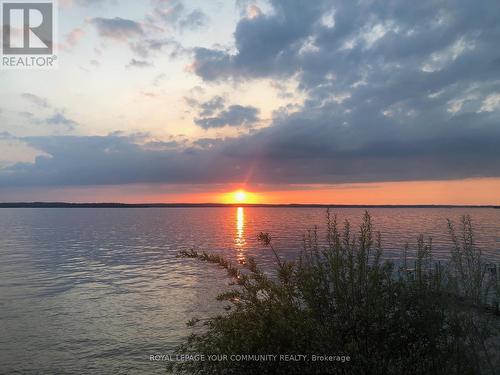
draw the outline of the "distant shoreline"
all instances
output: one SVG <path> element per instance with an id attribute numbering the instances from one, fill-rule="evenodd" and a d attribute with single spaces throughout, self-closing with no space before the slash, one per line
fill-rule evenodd
<path id="1" fill-rule="evenodd" d="M 229 203 L 227 204 L 221 203 L 139 203 L 135 204 L 123 203 L 79 203 L 57 202 L 5 202 L 0 204 L 0 208 L 203 208 L 226 207 L 261 207 L 306 208 L 488 208 L 499 209 L 500 206 L 492 205 L 400 205 L 361 205 L 323 204 L 246 204 Z"/>

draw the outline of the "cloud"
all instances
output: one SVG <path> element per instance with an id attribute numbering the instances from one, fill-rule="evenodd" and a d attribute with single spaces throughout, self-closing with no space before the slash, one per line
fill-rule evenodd
<path id="1" fill-rule="evenodd" d="M 0 131 L 0 140 L 13 140 L 17 138 L 10 133 L 5 131 Z"/>
<path id="2" fill-rule="evenodd" d="M 267 14 L 261 13 L 252 18 L 245 17 L 240 20 L 234 33 L 236 52 L 217 49 L 198 48 L 194 50 L 193 71 L 206 81 L 216 81 L 229 79 L 242 80 L 266 77 L 276 79 L 287 77 L 298 77 L 302 90 L 313 90 L 312 94 L 321 97 L 328 91 L 350 91 L 356 83 L 366 80 L 365 92 L 375 96 L 374 88 L 378 87 L 381 92 L 390 89 L 391 85 L 401 83 L 396 89 L 404 89 L 402 82 L 409 80 L 413 85 L 406 88 L 410 95 L 418 96 L 417 88 L 424 92 L 459 81 L 466 82 L 490 74 L 499 67 L 499 54 L 492 47 L 499 32 L 494 20 L 500 12 L 498 4 L 493 1 L 482 7 L 463 1 L 435 4 L 430 0 L 406 7 L 396 2 L 381 5 L 373 2 L 333 4 L 329 1 L 316 1 L 313 6 L 300 2 L 285 2 L 276 0 L 271 2 L 274 11 Z M 327 12 L 333 15 L 333 26 L 324 23 L 322 19 Z M 421 81 L 420 87 L 414 86 Z"/>
<path id="3" fill-rule="evenodd" d="M 315 24 L 326 10 L 329 2 L 321 1 L 310 2 L 294 1 L 271 1 L 275 12 L 271 15 L 256 12 L 252 18 L 244 17 L 239 21 L 234 34 L 237 53 L 233 54 L 225 51 L 203 48 L 195 48 L 194 70 L 199 76 L 208 81 L 229 78 L 236 78 L 273 75 L 280 76 L 291 74 L 297 67 L 297 55 L 303 41 L 313 32 Z"/>
<path id="4" fill-rule="evenodd" d="M 233 183 L 237 182 L 293 184 L 338 183 L 380 181 L 427 180 L 458 179 L 468 177 L 500 177 L 498 138 L 500 130 L 478 132 L 471 130 L 449 136 L 446 143 L 431 138 L 406 141 L 368 142 L 356 148 L 348 148 L 336 144 L 323 128 L 314 125 L 310 130 L 304 128 L 288 129 L 288 137 L 283 137 L 283 129 L 270 127 L 249 135 L 224 140 L 203 139 L 192 146 L 144 141 L 143 136 L 126 136 L 119 133 L 106 136 L 62 136 L 24 137 L 19 140 L 43 153 L 32 163 L 20 163 L 0 170 L 0 187 L 27 186 L 65 186 L 98 185 L 163 182 L 168 183 Z"/>
<path id="5" fill-rule="evenodd" d="M 225 107 L 225 99 L 220 96 L 216 96 L 211 99 L 210 100 L 203 103 L 199 104 L 200 111 L 199 115 L 203 117 L 209 116 L 213 115 L 216 111 L 221 110 Z"/>
<path id="6" fill-rule="evenodd" d="M 171 59 L 181 55 L 187 55 L 188 51 L 179 43 L 173 39 L 169 38 L 156 39 L 152 39 L 144 38 L 134 43 L 130 43 L 130 47 L 132 51 L 143 58 L 147 58 L 151 56 L 154 56 L 168 52 Z"/>
<path id="7" fill-rule="evenodd" d="M 127 68 L 143 68 L 152 67 L 153 65 L 151 62 L 142 60 L 131 59 L 128 65 L 127 64 Z"/>
<path id="8" fill-rule="evenodd" d="M 181 31 L 188 30 L 195 30 L 205 25 L 208 21 L 208 17 L 199 9 L 189 9 L 185 7 L 184 2 L 177 0 L 157 0 L 153 1 L 155 5 L 151 14 L 147 15 L 143 22 L 137 22 L 116 17 L 114 18 L 94 18 L 89 22 L 96 26 L 100 36 L 121 41 L 128 41 L 129 46 L 134 53 L 143 59 L 155 57 L 161 54 L 168 53 L 169 58 L 173 59 L 182 56 L 191 56 L 191 49 L 184 48 L 182 44 L 172 37 L 164 37 L 165 30 L 165 26 L 171 29 L 177 29 Z"/>
<path id="9" fill-rule="evenodd" d="M 66 43 L 65 43 L 64 47 L 68 49 L 73 48 L 76 46 L 85 35 L 85 30 L 79 27 L 74 29 L 66 35 L 65 39 Z"/>
<path id="10" fill-rule="evenodd" d="M 259 109 L 252 106 L 232 105 L 226 106 L 225 99 L 220 96 L 216 96 L 205 102 L 200 103 L 196 100 L 192 98 L 185 98 L 188 105 L 198 109 L 198 117 L 194 119 L 195 124 L 205 129 L 214 128 L 221 128 L 227 126 L 231 126 L 235 127 L 242 126 L 251 127 L 259 121 Z"/>
<path id="11" fill-rule="evenodd" d="M 60 126 L 64 126 L 69 130 L 73 130 L 79 123 L 67 117 L 64 109 L 58 109 L 53 107 L 46 98 L 30 93 L 22 93 L 21 97 L 35 105 L 43 110 L 54 110 L 53 114 L 47 117 L 36 117 L 34 113 L 28 111 L 24 111 L 18 112 L 19 115 L 33 123 L 38 124 L 44 124 Z"/>
<path id="12" fill-rule="evenodd" d="M 48 108 L 50 107 L 49 103 L 47 99 L 31 93 L 22 93 L 21 96 L 23 98 L 35 105 L 42 108 Z"/>
<path id="13" fill-rule="evenodd" d="M 243 126 L 250 127 L 259 121 L 258 115 L 260 111 L 256 108 L 251 106 L 231 105 L 226 110 L 220 111 L 215 117 L 204 117 L 195 119 L 195 123 L 199 126 L 205 129 L 214 128 L 219 128 L 227 126 Z"/>
<path id="14" fill-rule="evenodd" d="M 497 47 L 500 36 L 500 2 L 489 0 L 481 3 L 459 0 L 447 2 L 335 2 L 319 0 L 315 2 L 271 0 L 270 11 L 256 11 L 244 14 L 234 30 L 234 49 L 198 48 L 193 50 L 192 71 L 206 82 L 267 80 L 276 85 L 293 79 L 305 101 L 300 105 L 291 102 L 275 110 L 270 126 L 235 138 L 201 139 L 190 144 L 149 147 L 146 140 L 120 134 L 106 136 L 26 137 L 21 141 L 49 156 L 40 157 L 32 164 L 19 164 L 0 171 L 0 186 L 90 185 L 148 182 L 181 183 L 219 183 L 238 182 L 303 184 L 417 180 L 458 179 L 473 177 L 500 177 L 500 129 L 499 125 L 500 51 Z M 216 97 L 206 103 L 187 98 L 196 114 L 195 123 L 204 128 L 231 126 L 250 126 L 259 120 L 257 108 L 230 103 Z"/>
<path id="15" fill-rule="evenodd" d="M 233 80 L 242 82 L 265 78 L 277 86 L 286 79 L 296 80 L 305 100 L 302 106 L 291 111 L 277 110 L 270 129 L 259 131 L 256 136 L 267 135 L 255 143 L 268 145 L 265 149 L 273 150 L 271 163 L 279 160 L 284 164 L 288 163 L 287 158 L 304 157 L 309 153 L 311 159 L 322 160 L 322 154 L 329 155 L 332 163 L 351 165 L 344 160 L 349 151 L 351 161 L 358 159 L 350 175 L 331 176 L 332 180 L 368 178 L 358 163 L 369 165 L 377 163 L 372 178 L 409 179 L 434 178 L 430 172 L 433 168 L 449 178 L 485 173 L 479 164 L 490 165 L 499 156 L 490 148 L 492 140 L 500 142 L 498 130 L 498 94 L 500 87 L 500 52 L 495 48 L 500 32 L 496 20 L 500 15 L 500 4 L 489 0 L 482 6 L 464 1 L 440 3 L 425 1 L 410 5 L 398 3 L 317 1 L 313 3 L 273 0 L 271 12 L 257 11 L 244 15 L 237 25 L 234 34 L 235 49 L 195 48 L 191 70 L 206 82 Z M 406 168 L 397 166 L 387 155 L 377 155 L 374 145 L 393 151 L 392 159 L 407 160 Z M 408 155 L 414 143 L 426 150 L 432 145 L 431 157 Z M 463 160 L 459 145 L 466 149 L 476 149 L 477 155 L 468 154 L 469 161 Z M 310 168 L 320 176 L 327 170 Z M 424 160 L 433 165 L 426 172 Z M 453 158 L 464 163 L 452 163 Z M 451 169 L 439 171 L 445 165 Z M 248 150 L 256 150 L 254 144 Z M 391 173 L 383 169 L 384 164 Z"/>
<path id="16" fill-rule="evenodd" d="M 26 119 L 30 119 L 30 120 L 34 118 L 34 113 L 27 111 L 21 111 L 16 113 L 18 114 L 18 115 Z"/>
<path id="17" fill-rule="evenodd" d="M 154 77 L 153 82 L 153 86 L 157 87 L 160 86 L 161 82 L 167 78 L 166 74 L 162 73 Z"/>
<path id="18" fill-rule="evenodd" d="M 212 148 L 221 142 L 223 141 L 221 139 L 205 138 L 200 138 L 193 142 L 193 145 L 198 147 L 207 149 Z"/>
<path id="19" fill-rule="evenodd" d="M 144 36 L 144 31 L 142 25 L 139 23 L 131 20 L 125 19 L 119 17 L 111 18 L 104 18 L 98 17 L 92 19 L 91 23 L 95 25 L 97 29 L 100 36 L 103 37 L 122 41 L 137 37 Z"/>
<path id="20" fill-rule="evenodd" d="M 153 15 L 150 17 L 153 19 L 159 19 L 164 23 L 168 25 L 175 24 L 181 17 L 185 10 L 183 2 L 175 0 L 169 1 L 159 0 L 153 10 Z"/>
<path id="21" fill-rule="evenodd" d="M 500 109 L 500 93 L 494 93 L 489 95 L 484 99 L 484 100 L 479 111 L 481 112 L 485 111 L 486 112 L 492 112 L 497 110 Z"/>
<path id="22" fill-rule="evenodd" d="M 45 122 L 50 125 L 60 125 L 64 126 L 69 130 L 73 130 L 78 124 L 77 122 L 67 117 L 66 116 L 63 112 L 55 112 L 54 114 L 46 119 Z"/>
<path id="23" fill-rule="evenodd" d="M 229 77 L 234 76 L 233 72 L 232 59 L 230 55 L 223 51 L 213 50 L 205 48 L 196 48 L 193 50 L 194 54 L 194 60 L 189 68 L 206 81 L 215 81 L 222 77 Z"/>
<path id="24" fill-rule="evenodd" d="M 180 142 L 173 140 L 169 140 L 171 141 L 153 141 L 147 142 L 144 146 L 145 149 L 150 150 L 167 150 L 174 149 L 180 146 Z"/>
<path id="25" fill-rule="evenodd" d="M 199 9 L 195 9 L 189 13 L 183 18 L 178 22 L 180 29 L 189 29 L 191 30 L 200 28 L 206 25 L 208 21 L 208 17 Z"/>
<path id="26" fill-rule="evenodd" d="M 208 18 L 204 12 L 200 9 L 187 9 L 183 2 L 178 0 L 157 0 L 152 13 L 148 18 L 149 23 L 156 23 L 158 22 L 171 28 L 177 28 L 181 30 L 193 30 L 198 29 L 206 25 L 208 21 Z"/>

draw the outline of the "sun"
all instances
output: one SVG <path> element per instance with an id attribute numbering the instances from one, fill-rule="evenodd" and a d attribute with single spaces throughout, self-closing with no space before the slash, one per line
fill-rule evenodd
<path id="1" fill-rule="evenodd" d="M 260 203 L 261 199 L 260 195 L 254 192 L 250 192 L 240 188 L 236 190 L 228 191 L 219 195 L 218 201 L 227 204 L 255 204 Z"/>
<path id="2" fill-rule="evenodd" d="M 238 203 L 245 203 L 247 200 L 247 193 L 243 190 L 238 190 L 233 193 L 233 195 L 234 201 Z"/>

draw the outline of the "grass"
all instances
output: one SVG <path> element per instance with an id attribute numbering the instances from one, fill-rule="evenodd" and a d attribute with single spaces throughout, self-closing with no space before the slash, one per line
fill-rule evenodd
<path id="1" fill-rule="evenodd" d="M 263 246 L 274 254 L 276 273 L 270 275 L 263 272 L 253 259 L 248 259 L 242 267 L 236 267 L 221 256 L 185 250 L 181 255 L 221 266 L 234 281 L 232 288 L 217 297 L 225 306 L 225 313 L 202 320 L 192 320 L 193 333 L 177 349 L 178 354 L 231 355 L 251 354 L 256 355 L 278 354 L 307 355 L 308 360 L 294 361 L 198 361 L 170 362 L 167 368 L 169 372 L 192 374 L 471 374 L 495 374 L 499 367 L 499 313 L 498 308 L 499 286 L 498 270 L 485 263 L 479 249 L 475 246 L 473 226 L 470 217 L 464 216 L 457 231 L 455 223 L 448 222 L 452 245 L 450 262 L 443 264 L 433 260 L 432 241 L 418 235 L 415 260 L 408 260 L 409 245 L 405 245 L 400 266 L 384 259 L 381 233 L 374 232 L 371 216 L 366 211 L 361 225 L 355 231 L 347 220 L 341 227 L 336 217 L 327 212 L 327 245 L 320 245 L 316 229 L 306 233 L 300 258 L 289 262 L 280 256 L 269 234 L 261 232 L 259 239 Z M 312 355 L 332 355 L 332 361 L 311 361 Z"/>

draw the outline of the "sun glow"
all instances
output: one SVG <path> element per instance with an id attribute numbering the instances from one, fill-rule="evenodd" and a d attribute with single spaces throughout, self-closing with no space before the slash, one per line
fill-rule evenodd
<path id="1" fill-rule="evenodd" d="M 218 199 L 219 202 L 230 204 L 252 204 L 260 202 L 259 196 L 255 193 L 249 192 L 242 189 L 239 189 L 234 191 L 228 192 L 220 195 Z"/>
<path id="2" fill-rule="evenodd" d="M 247 191 L 239 187 L 238 189 L 225 192 L 220 194 L 216 196 L 216 201 L 221 203 L 228 204 L 234 204 L 232 205 L 240 204 L 242 205 L 263 203 L 263 198 L 262 194 L 258 193 L 252 192 Z"/>
<path id="3" fill-rule="evenodd" d="M 239 203 L 245 203 L 247 200 L 247 193 L 243 190 L 239 190 L 234 192 L 234 200 Z"/>

